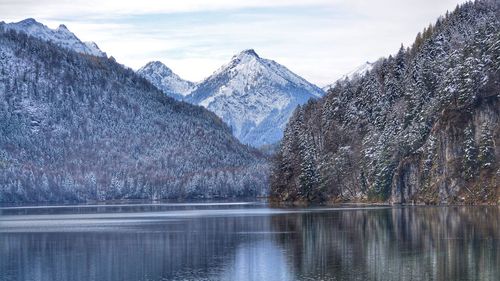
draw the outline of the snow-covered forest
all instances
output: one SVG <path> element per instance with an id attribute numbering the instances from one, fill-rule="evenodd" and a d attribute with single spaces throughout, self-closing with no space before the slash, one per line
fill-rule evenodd
<path id="1" fill-rule="evenodd" d="M 288 201 L 375 201 L 444 203 L 459 202 L 497 202 L 500 172 L 498 164 L 500 135 L 500 2 L 492 0 L 479 0 L 461 5 L 454 11 L 443 16 L 417 36 L 413 45 L 408 48 L 402 46 L 399 52 L 393 56 L 379 60 L 368 73 L 355 79 L 338 82 L 323 99 L 298 108 L 288 125 L 280 149 L 274 160 L 271 181 L 273 199 Z"/>
<path id="2" fill-rule="evenodd" d="M 0 202 L 34 201 L 95 200 L 130 198 L 142 199 L 253 196 L 266 193 L 267 184 L 267 160 L 256 150 L 240 143 L 231 134 L 230 128 L 214 114 L 200 107 L 176 101 L 165 95 L 147 81 L 110 58 L 79 53 L 0 25 Z"/>

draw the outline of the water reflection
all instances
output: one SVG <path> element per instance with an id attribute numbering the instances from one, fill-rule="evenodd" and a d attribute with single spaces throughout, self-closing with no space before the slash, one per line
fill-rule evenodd
<path id="1" fill-rule="evenodd" d="M 343 211 L 324 213 L 309 213 L 298 216 L 288 215 L 272 218 L 273 230 L 286 231 L 291 234 L 280 236 L 279 243 L 291 252 L 290 260 L 299 279 L 309 277 L 325 277 L 334 280 L 500 280 L 499 207 L 413 207 L 378 210 Z"/>
<path id="2" fill-rule="evenodd" d="M 0 280 L 221 280 L 485 280 L 499 280 L 500 274 L 500 221 L 499 207 L 425 207 L 358 209 L 270 209 L 260 204 L 230 205 L 140 206 L 101 208 L 4 209 L 0 209 Z"/>

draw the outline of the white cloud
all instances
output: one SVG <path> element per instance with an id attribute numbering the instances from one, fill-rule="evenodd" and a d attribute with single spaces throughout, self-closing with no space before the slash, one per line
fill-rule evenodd
<path id="1" fill-rule="evenodd" d="M 411 45 L 416 33 L 463 0 L 382 0 L 376 1 L 354 0 L 256 0 L 252 1 L 220 0 L 203 1 L 199 0 L 167 1 L 144 0 L 140 1 L 52 0 L 26 0 L 4 1 L 0 1 L 0 16 L 3 20 L 10 21 L 33 17 L 51 26 L 64 23 L 82 39 L 95 41 L 105 51 L 126 65 L 137 68 L 151 60 L 161 60 L 182 76 L 195 81 L 200 80 L 209 75 L 222 64 L 227 62 L 233 54 L 247 48 L 255 48 L 260 55 L 280 62 L 312 82 L 322 85 L 327 84 L 368 60 L 372 61 L 395 52 L 401 43 Z"/>
<path id="2" fill-rule="evenodd" d="M 149 14 L 172 13 L 202 11 L 227 10 L 249 8 L 291 6 L 327 5 L 340 1 L 334 0 L 275 0 L 271 1 L 267 0 L 238 1 L 234 0 L 184 0 L 180 1 L 176 0 L 143 0 L 139 1 L 133 0 L 3 0 L 0 4 L 0 9 L 11 17 L 17 18 L 19 12 L 33 14 L 39 17 L 54 17 L 63 14 L 70 16 L 77 15 L 106 16 L 111 16 L 136 14 Z"/>

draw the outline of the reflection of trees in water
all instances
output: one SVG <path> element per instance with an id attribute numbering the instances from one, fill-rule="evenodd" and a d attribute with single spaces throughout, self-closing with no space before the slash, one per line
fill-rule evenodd
<path id="1" fill-rule="evenodd" d="M 46 233 L 0 234 L 0 280 L 9 280 L 9 276 L 16 276 L 15 280 L 57 281 L 62 280 L 82 281 L 95 280 L 179 280 L 216 279 L 225 264 L 230 264 L 234 259 L 235 252 L 239 245 L 256 242 L 263 237 L 258 235 L 245 235 L 245 233 L 265 232 L 269 231 L 269 219 L 265 217 L 230 217 L 192 218 L 158 224 L 149 224 L 142 222 L 136 225 L 120 227 L 110 231 L 99 231 L 99 229 L 78 233 Z"/>
<path id="2" fill-rule="evenodd" d="M 319 276 L 336 280 L 348 279 L 355 280 L 496 280 L 500 274 L 500 220 L 498 207 L 418 207 L 390 209 L 345 211 L 322 213 L 291 214 L 273 217 L 272 224 L 274 231 L 286 231 L 291 233 L 279 236 L 278 241 L 288 253 L 290 261 L 299 278 Z"/>
<path id="3" fill-rule="evenodd" d="M 498 207 L 414 207 L 390 209 L 352 210 L 248 216 L 202 216 L 211 210 L 197 210 L 201 216 L 175 217 L 171 219 L 149 221 L 147 216 L 134 223 L 135 218 L 123 219 L 124 224 L 116 226 L 96 223 L 87 230 L 60 228 L 58 233 L 0 233 L 0 280 L 37 280 L 42 281 L 81 280 L 262 280 L 497 280 L 500 273 L 500 213 Z M 147 206 L 146 211 L 161 211 L 166 209 Z"/>

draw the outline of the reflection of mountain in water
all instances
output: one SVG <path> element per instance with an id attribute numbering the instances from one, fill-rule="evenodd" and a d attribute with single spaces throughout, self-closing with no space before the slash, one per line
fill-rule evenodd
<path id="1" fill-rule="evenodd" d="M 500 220 L 498 207 L 471 208 L 467 207 L 439 208 L 404 208 L 331 212 L 326 215 L 322 213 L 308 213 L 300 215 L 289 215 L 272 218 L 273 231 L 292 233 L 281 237 L 279 241 L 283 248 L 292 252 L 287 255 L 293 265 L 299 279 L 318 276 L 328 280 L 497 280 L 500 275 L 500 245 L 498 241 L 500 233 Z"/>

